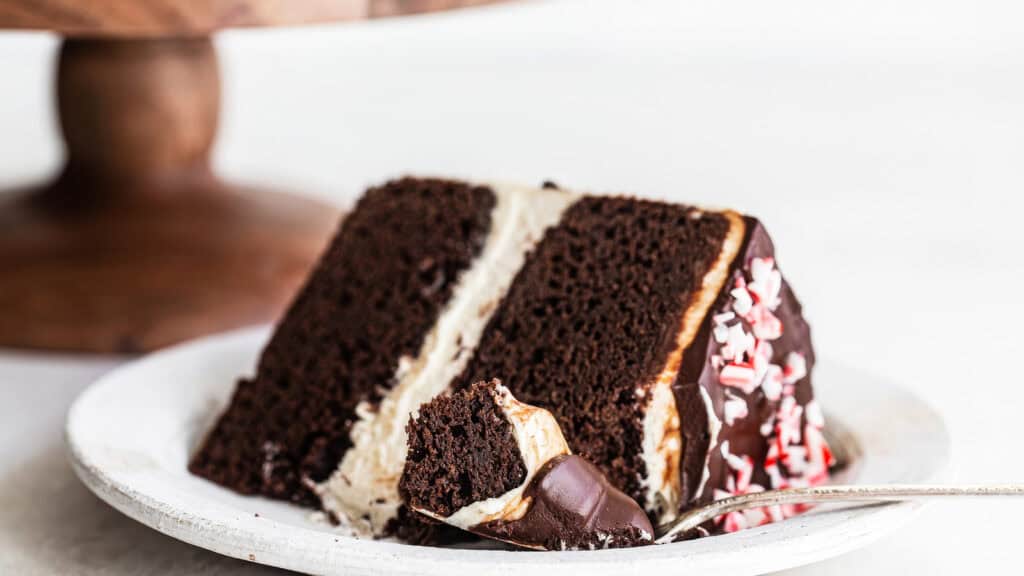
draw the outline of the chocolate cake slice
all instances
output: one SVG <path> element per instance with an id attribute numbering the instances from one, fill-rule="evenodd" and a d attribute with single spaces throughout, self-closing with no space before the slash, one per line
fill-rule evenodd
<path id="1" fill-rule="evenodd" d="M 190 471 L 244 494 L 256 494 L 321 508 L 362 535 L 380 535 L 395 531 L 401 503 L 396 486 L 406 457 L 405 425 L 412 410 L 445 390 L 468 359 L 491 312 L 496 308 L 529 250 L 558 219 L 573 197 L 560 191 L 477 185 L 446 180 L 406 178 L 369 190 L 350 213 L 262 353 L 255 376 L 239 381 L 230 404 L 191 460 Z M 409 534 L 432 534 L 415 526 Z"/>
<path id="2" fill-rule="evenodd" d="M 255 377 L 240 381 L 229 407 L 191 463 L 191 471 L 246 494 L 259 494 L 316 506 L 320 503 L 311 486 L 332 474 L 341 456 L 353 445 L 349 434 L 362 405 L 374 405 L 396 384 L 395 374 L 403 358 L 414 356 L 433 327 L 439 313 L 450 298 L 458 278 L 481 251 L 490 226 L 495 197 L 489 189 L 455 182 L 403 180 L 370 190 L 351 213 L 274 334 L 262 356 Z"/>
<path id="3" fill-rule="evenodd" d="M 569 550 L 626 547 L 652 543 L 653 527 L 638 503 L 610 485 L 598 469 L 580 457 L 571 455 L 557 422 L 549 412 L 519 402 L 496 380 L 477 383 L 451 396 L 440 397 L 421 407 L 408 426 L 409 450 L 399 488 L 404 501 L 417 512 L 482 536 L 537 550 Z"/>
<path id="4" fill-rule="evenodd" d="M 434 531 L 421 525 L 403 501 L 398 486 L 407 459 L 407 420 L 421 405 L 440 395 L 469 388 L 475 382 L 498 377 L 516 398 L 553 414 L 571 451 L 595 466 L 612 485 L 639 503 L 657 525 L 670 520 L 682 510 L 734 493 L 825 482 L 831 461 L 810 379 L 815 357 L 801 307 L 777 267 L 772 243 L 759 221 L 734 212 L 623 197 L 592 196 L 559 189 L 407 178 L 370 190 L 349 216 L 263 353 L 255 375 L 240 382 L 230 405 L 192 459 L 192 471 L 236 490 L 320 507 L 362 535 L 394 535 L 420 543 Z M 719 519 L 712 529 L 726 532 L 796 514 L 797 508 L 751 511 Z"/>

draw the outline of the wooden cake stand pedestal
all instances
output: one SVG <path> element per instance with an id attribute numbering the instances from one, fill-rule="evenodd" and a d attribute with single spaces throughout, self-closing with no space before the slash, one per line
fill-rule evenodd
<path id="1" fill-rule="evenodd" d="M 218 119 L 220 84 L 216 55 L 209 34 L 230 27 L 277 26 L 389 16 L 486 3 L 478 0 L 171 0 L 0 0 L 0 28 L 50 30 L 64 35 L 57 77 L 57 102 L 67 153 L 66 166 L 54 182 L 34 189 L 0 194 L 0 346 L 99 352 L 142 352 L 207 333 L 275 319 L 287 304 L 337 224 L 338 212 L 328 205 L 291 195 L 240 188 L 220 181 L 210 169 L 210 154 Z"/>

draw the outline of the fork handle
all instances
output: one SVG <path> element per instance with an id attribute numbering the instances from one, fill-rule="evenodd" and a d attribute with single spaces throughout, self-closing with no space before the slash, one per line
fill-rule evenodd
<path id="1" fill-rule="evenodd" d="M 721 515 L 746 509 L 789 504 L 813 504 L 829 502 L 879 502 L 917 500 L 956 496 L 963 497 L 1024 496 L 1024 484 L 972 484 L 950 485 L 883 484 L 879 485 L 832 485 L 764 491 L 729 497 L 682 514 L 672 521 L 657 528 L 657 544 L 670 543 L 679 535 Z"/>

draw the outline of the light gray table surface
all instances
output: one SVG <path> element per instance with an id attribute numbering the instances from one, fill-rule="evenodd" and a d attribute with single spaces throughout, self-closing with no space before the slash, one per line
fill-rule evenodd
<path id="1" fill-rule="evenodd" d="M 224 123 L 216 164 L 235 179 L 283 184 L 345 204 L 366 184 L 411 171 L 530 182 L 553 179 L 565 185 L 736 207 L 762 217 L 777 240 L 781 265 L 807 307 L 819 352 L 890 378 L 913 390 L 942 412 L 951 428 L 960 480 L 1024 481 L 1018 427 L 1024 405 L 1024 380 L 1017 362 L 1024 347 L 1022 196 L 1024 177 L 1024 41 L 1019 2 L 869 1 L 838 5 L 810 0 L 704 3 L 670 0 L 555 0 L 368 25 L 230 33 L 219 39 L 225 74 Z M 123 360 L 0 351 L 0 575 L 259 574 L 273 571 L 192 548 L 136 524 L 99 502 L 75 480 L 64 458 L 61 435 L 64 412 L 76 393 Z M 1018 566 L 1017 537 L 1024 503 L 936 503 L 903 529 L 862 550 L 793 573 L 838 575 L 1008 573 Z M 0 187 L 30 181 L 56 168 L 61 154 L 49 97 L 56 40 L 44 35 L 0 34 Z"/>

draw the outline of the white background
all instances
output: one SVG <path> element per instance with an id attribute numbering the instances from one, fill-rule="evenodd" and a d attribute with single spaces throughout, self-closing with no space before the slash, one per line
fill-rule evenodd
<path id="1" fill-rule="evenodd" d="M 737 208 L 761 217 L 775 236 L 782 266 L 808 309 L 820 354 L 851 362 L 912 388 L 945 414 L 954 438 L 960 480 L 1024 481 L 1019 428 L 1024 401 L 1021 372 L 1024 268 L 1020 211 L 1024 208 L 1024 14 L 1016 2 L 754 0 L 707 2 L 663 0 L 551 0 L 404 20 L 295 30 L 234 32 L 219 37 L 226 98 L 217 163 L 221 173 L 239 181 L 280 185 L 346 203 L 367 184 L 412 171 L 537 183 L 550 178 L 568 187 L 633 193 Z M 71 479 L 58 447 L 62 414 L 75 392 L 118 361 L 3 352 L 0 356 L 0 574 L 248 572 L 248 566 L 181 545 L 135 525 L 99 504 Z M 1024 502 L 936 504 L 912 524 L 867 549 L 800 571 L 807 574 L 1000 573 L 1018 569 L 1017 533 Z M 50 104 L 56 39 L 44 35 L 4 34 L 0 36 L 0 185 L 28 183 L 57 169 L 62 153 Z"/>

